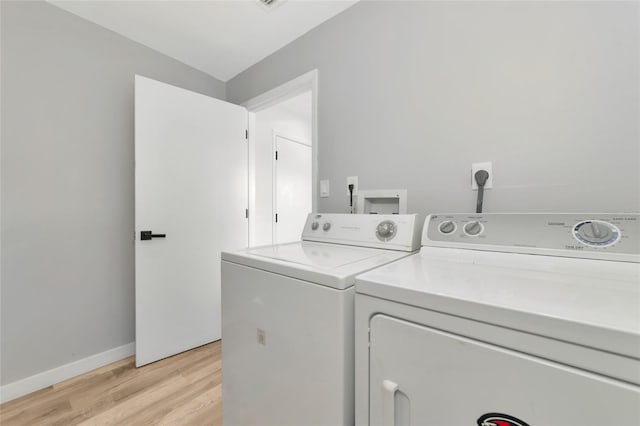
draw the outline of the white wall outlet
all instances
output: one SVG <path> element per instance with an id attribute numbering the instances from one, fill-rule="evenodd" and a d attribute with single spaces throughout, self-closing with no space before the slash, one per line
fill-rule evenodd
<path id="1" fill-rule="evenodd" d="M 485 170 L 490 174 L 484 187 L 484 189 L 491 189 L 493 186 L 493 181 L 492 162 L 481 162 L 479 163 L 472 163 L 471 172 L 471 186 L 472 190 L 477 190 L 478 186 L 475 177 L 475 173 L 480 170 Z"/>
<path id="2" fill-rule="evenodd" d="M 330 195 L 330 181 L 328 180 L 320 180 L 320 197 L 323 198 L 328 198 Z"/>
<path id="3" fill-rule="evenodd" d="M 347 177 L 347 187 L 346 194 L 349 195 L 349 192 L 348 185 L 353 184 L 354 186 L 354 191 L 353 189 L 354 196 L 357 192 L 358 188 L 358 176 L 349 176 L 351 177 Z"/>

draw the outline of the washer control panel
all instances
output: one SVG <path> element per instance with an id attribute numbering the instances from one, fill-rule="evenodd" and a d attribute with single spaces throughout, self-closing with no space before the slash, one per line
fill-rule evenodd
<path id="1" fill-rule="evenodd" d="M 433 214 L 428 217 L 424 228 L 422 245 L 430 246 L 469 248 L 480 250 L 543 254 L 611 260 L 640 262 L 640 214 L 622 214 Z"/>
<path id="2" fill-rule="evenodd" d="M 309 214 L 302 236 L 303 240 L 363 246 L 408 251 L 414 251 L 419 249 L 424 221 L 424 216 L 416 214 L 388 215 L 338 214 Z"/>

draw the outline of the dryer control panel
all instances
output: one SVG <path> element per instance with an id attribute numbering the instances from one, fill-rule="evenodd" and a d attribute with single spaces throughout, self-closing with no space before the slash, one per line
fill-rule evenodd
<path id="1" fill-rule="evenodd" d="M 351 245 L 413 252 L 420 248 L 420 239 L 425 217 L 417 214 L 390 214 L 380 215 L 350 214 L 309 214 L 302 235 L 302 240 Z"/>
<path id="2" fill-rule="evenodd" d="M 640 214 L 534 214 L 433 214 L 427 217 L 423 233 L 422 245 L 427 246 L 468 248 L 478 250 L 510 252 L 635 262 L 640 262 Z"/>

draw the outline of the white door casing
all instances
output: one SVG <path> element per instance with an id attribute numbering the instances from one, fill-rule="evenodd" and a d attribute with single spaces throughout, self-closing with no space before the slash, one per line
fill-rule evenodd
<path id="1" fill-rule="evenodd" d="M 312 93 L 311 143 L 312 157 L 312 211 L 317 211 L 319 178 L 318 154 L 320 142 L 318 136 L 318 101 L 319 73 L 316 68 L 304 74 L 248 100 L 242 104 L 248 109 L 252 118 L 249 123 L 249 144 L 250 148 L 249 159 L 250 164 L 249 169 L 251 174 L 255 165 L 255 158 L 254 151 L 256 143 L 255 120 L 255 113 L 270 107 L 290 98 L 308 91 Z M 256 227 L 261 225 L 256 222 L 256 216 L 252 214 L 256 206 L 254 180 L 249 178 L 249 235 L 251 247 L 256 245 L 254 236 Z"/>
<path id="2" fill-rule="evenodd" d="M 273 244 L 280 244 L 300 240 L 302 231 L 308 214 L 312 211 L 312 149 L 309 144 L 274 132 L 273 137 L 274 153 L 273 178 L 273 197 L 274 215 L 278 215 L 273 225 Z"/>
<path id="3" fill-rule="evenodd" d="M 221 335 L 220 279 L 220 252 L 224 249 L 238 249 L 246 246 L 248 237 L 245 210 L 247 206 L 247 145 L 245 137 L 248 115 L 245 108 L 136 75 L 135 80 L 135 233 L 136 365 L 140 366 L 218 339 Z M 141 241 L 141 231 L 151 231 L 155 234 L 166 234 L 166 238 Z"/>

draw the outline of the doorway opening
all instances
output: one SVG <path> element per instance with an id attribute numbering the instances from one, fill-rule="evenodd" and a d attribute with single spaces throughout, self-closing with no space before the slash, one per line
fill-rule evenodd
<path id="1" fill-rule="evenodd" d="M 315 210 L 317 165 L 316 110 L 316 72 L 313 71 L 245 103 L 249 111 L 249 247 L 273 244 L 280 244 L 299 240 L 307 215 Z"/>

